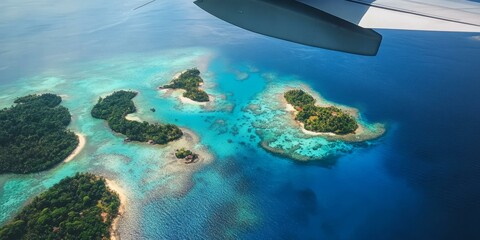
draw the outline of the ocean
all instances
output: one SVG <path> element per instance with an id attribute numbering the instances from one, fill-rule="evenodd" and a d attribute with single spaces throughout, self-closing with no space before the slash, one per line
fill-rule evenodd
<path id="1" fill-rule="evenodd" d="M 67 176 L 80 172 L 92 172 L 116 181 L 128 194 L 126 213 L 120 220 L 119 232 L 122 239 L 479 239 L 478 217 L 480 213 L 480 165 L 477 148 L 480 131 L 480 105 L 477 98 L 480 87 L 480 34 L 413 31 L 379 30 L 384 39 L 377 57 L 365 57 L 302 46 L 254 34 L 223 22 L 205 13 L 190 1 L 156 1 L 134 11 L 143 1 L 66 1 L 53 4 L 44 0 L 24 2 L 5 0 L 0 5 L 0 107 L 9 107 L 16 97 L 36 93 L 52 92 L 63 96 L 63 105 L 69 108 L 74 120 L 68 128 L 86 135 L 87 145 L 75 159 L 40 173 L 21 175 L 8 174 L 0 176 L 0 224 L 6 223 L 32 198 Z M 146 121 L 172 123 L 193 131 L 214 156 L 214 161 L 192 174 L 187 171 L 170 171 L 161 157 L 169 148 L 136 143 L 125 144 L 122 137 L 111 132 L 103 121 L 91 118 L 90 111 L 99 97 L 121 89 L 130 89 L 140 92 L 134 101 L 139 111 L 135 115 Z M 291 132 L 292 126 L 279 124 L 277 117 L 284 112 L 274 108 L 274 101 L 267 93 L 277 86 L 307 86 L 329 101 L 359 109 L 364 122 L 385 124 L 386 132 L 380 138 L 360 143 L 301 138 Z M 206 91 L 216 97 L 212 108 L 180 104 L 177 98 L 158 92 L 157 87 L 169 81 L 175 73 L 194 66 L 202 69 Z M 293 145 L 318 144 L 322 159 L 305 163 L 266 151 L 261 145 L 262 139 L 283 137 Z M 260 103 L 270 114 L 257 114 L 248 107 Z"/>

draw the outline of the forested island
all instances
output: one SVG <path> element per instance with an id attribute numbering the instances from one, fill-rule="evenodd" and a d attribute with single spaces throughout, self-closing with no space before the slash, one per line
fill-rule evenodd
<path id="1" fill-rule="evenodd" d="M 183 89 L 187 91 L 183 93 L 183 96 L 197 102 L 209 102 L 209 97 L 207 93 L 198 87 L 203 83 L 203 79 L 200 76 L 200 71 L 194 67 L 193 69 L 189 69 L 180 74 L 178 77 L 173 79 L 171 83 L 160 87 L 161 89 L 165 89 L 169 88 L 174 89 Z"/>
<path id="2" fill-rule="evenodd" d="M 54 94 L 47 93 L 40 95 L 30 95 L 18 98 L 14 102 L 16 105 L 0 110 L 0 173 L 19 173 L 23 174 L 42 171 L 50 168 L 54 165 L 61 162 L 69 156 L 79 143 L 77 136 L 72 132 L 66 129 L 71 120 L 71 116 L 67 108 L 59 106 L 62 100 L 61 97 Z"/>
<path id="3" fill-rule="evenodd" d="M 303 123 L 306 130 L 315 132 L 332 133 L 342 135 L 353 133 L 359 126 L 354 118 L 335 106 L 323 107 L 315 106 L 315 99 L 310 95 L 302 90 L 295 89 L 285 92 L 284 96 L 287 102 L 292 105 L 298 112 L 295 119 Z"/>
<path id="4" fill-rule="evenodd" d="M 187 163 L 191 163 L 195 161 L 199 157 L 198 154 L 194 153 L 190 150 L 183 148 L 179 149 L 176 149 L 175 154 L 176 158 L 179 159 L 183 159 L 187 161 Z"/>
<path id="5" fill-rule="evenodd" d="M 0 228 L 0 239 L 10 239 L 14 240 L 25 239 L 108 239 L 110 236 L 110 226 L 117 215 L 119 210 L 120 202 L 118 195 L 110 190 L 107 187 L 104 179 L 88 173 L 80 174 L 77 173 L 74 177 L 67 177 L 49 189 L 45 192 L 34 198 L 32 202 L 22 209 L 20 213 L 10 222 Z"/>
<path id="6" fill-rule="evenodd" d="M 104 98 L 99 98 L 98 103 L 92 108 L 91 115 L 95 118 L 107 120 L 109 127 L 115 132 L 126 135 L 129 141 L 149 142 L 156 144 L 164 144 L 180 138 L 183 134 L 181 130 L 176 126 L 172 124 L 159 124 L 157 123 L 151 124 L 145 121 L 143 122 L 132 121 L 125 119 L 125 115 L 136 112 L 136 108 L 132 100 L 137 94 L 136 92 L 121 90 L 123 91 L 117 91 L 110 95 Z"/>

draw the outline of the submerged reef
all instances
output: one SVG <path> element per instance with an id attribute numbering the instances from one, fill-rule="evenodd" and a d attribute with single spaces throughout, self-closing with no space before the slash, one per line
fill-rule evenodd
<path id="1" fill-rule="evenodd" d="M 206 92 L 199 88 L 203 83 L 203 79 L 200 76 L 200 71 L 195 68 L 186 70 L 179 75 L 173 78 L 170 84 L 165 85 L 159 88 L 162 89 L 181 89 L 185 90 L 182 97 L 188 98 L 194 101 L 199 102 L 209 102 L 209 96 Z"/>
<path id="2" fill-rule="evenodd" d="M 0 173 L 30 173 L 46 170 L 63 161 L 71 154 L 79 143 L 79 140 L 74 133 L 66 129 L 71 120 L 71 116 L 67 108 L 58 105 L 62 102 L 61 97 L 54 94 L 46 94 L 38 95 L 30 95 L 18 98 L 13 102 L 17 105 L 0 110 Z"/>
<path id="3" fill-rule="evenodd" d="M 106 184 L 105 179 L 96 176 L 92 174 L 85 173 L 65 178 L 45 192 L 34 198 L 32 202 L 23 208 L 17 216 L 11 221 L 0 228 L 0 239 L 108 239 L 110 236 L 110 226 L 119 213 L 120 201 L 118 194 L 109 189 Z"/>
<path id="4" fill-rule="evenodd" d="M 97 103 L 91 111 L 91 115 L 95 118 L 107 120 L 108 124 L 113 131 L 123 134 L 127 136 L 127 141 L 131 141 L 148 142 L 154 144 L 165 144 L 169 142 L 180 138 L 183 134 L 181 130 L 176 125 L 170 124 L 160 124 L 156 123 L 152 124 L 145 121 L 141 122 L 128 120 L 125 118 L 127 114 L 134 113 L 136 108 L 132 100 L 137 94 L 136 92 L 121 90 L 123 91 L 117 91 L 110 95 L 104 98 L 100 97 Z"/>
<path id="5" fill-rule="evenodd" d="M 384 125 L 367 123 L 356 109 L 329 102 L 322 98 L 307 86 L 300 82 L 286 83 L 270 82 L 265 91 L 261 93 L 243 109 L 247 117 L 251 118 L 253 129 L 260 138 L 260 146 L 269 152 L 287 158 L 304 162 L 310 162 L 328 167 L 334 165 L 338 156 L 351 152 L 356 147 L 370 144 L 369 140 L 376 139 L 385 133 Z M 322 123 L 320 116 L 326 115 L 326 121 Z M 311 110 L 302 114 L 303 109 Z M 336 119 L 339 115 L 344 117 Z"/>

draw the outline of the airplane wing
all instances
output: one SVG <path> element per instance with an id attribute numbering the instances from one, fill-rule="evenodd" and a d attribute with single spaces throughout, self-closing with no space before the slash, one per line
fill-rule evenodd
<path id="1" fill-rule="evenodd" d="M 257 0 L 196 0 L 195 4 L 216 17 L 242 28 L 265 35 L 306 45 L 361 55 L 376 55 L 381 42 L 382 36 L 370 28 L 388 29 L 476 32 L 480 32 L 480 3 L 466 0 L 425 0 L 421 1 L 409 0 Z"/>
<path id="2" fill-rule="evenodd" d="M 476 2 L 464 0 L 300 0 L 300 1 L 351 22 L 365 28 L 388 29 L 414 30 L 437 31 L 464 32 L 480 32 L 480 2 Z"/>

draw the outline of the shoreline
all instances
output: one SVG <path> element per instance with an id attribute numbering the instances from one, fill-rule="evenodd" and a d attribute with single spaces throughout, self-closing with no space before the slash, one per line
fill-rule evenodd
<path id="1" fill-rule="evenodd" d="M 213 105 L 216 99 L 216 97 L 210 94 L 208 94 L 209 98 L 209 102 L 198 102 L 188 98 L 184 97 L 183 98 L 183 93 L 187 91 L 183 89 L 175 89 L 167 88 L 169 89 L 161 88 L 157 90 L 161 93 L 162 97 L 172 97 L 177 98 L 181 105 L 193 105 L 205 107 L 208 106 Z M 131 116 L 132 120 L 134 119 L 134 116 Z"/>
<path id="2" fill-rule="evenodd" d="M 75 133 L 79 140 L 79 142 L 77 146 L 74 150 L 63 162 L 66 163 L 70 162 L 72 160 L 82 151 L 86 144 L 86 139 L 85 135 L 84 135 L 80 133 Z"/>
<path id="3" fill-rule="evenodd" d="M 143 122 L 140 118 L 141 117 L 134 115 L 137 113 L 130 113 L 132 114 L 127 114 L 125 117 L 126 120 L 132 121 Z"/>
<path id="4" fill-rule="evenodd" d="M 213 103 L 215 101 L 215 97 L 212 95 L 208 94 L 209 98 L 209 101 L 207 102 L 198 102 L 193 100 L 189 98 L 183 97 L 183 93 L 186 91 L 182 89 L 178 89 L 179 92 L 181 93 L 178 97 L 178 98 L 182 104 L 189 104 L 193 105 L 206 106 Z M 177 91 L 177 90 L 174 90 L 174 92 Z M 179 91 L 182 90 L 184 91 Z"/>
<path id="5" fill-rule="evenodd" d="M 118 235 L 118 227 L 120 218 L 122 217 L 125 212 L 125 209 L 127 204 L 127 200 L 125 192 L 125 190 L 118 185 L 114 180 L 112 180 L 105 178 L 105 180 L 106 184 L 110 191 L 112 191 L 119 195 L 118 196 L 120 200 L 120 204 L 117 217 L 113 220 L 111 225 L 110 228 L 110 239 L 113 240 L 120 240 L 120 238 Z"/>

